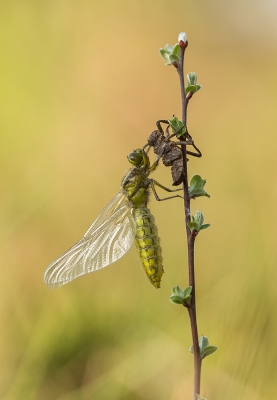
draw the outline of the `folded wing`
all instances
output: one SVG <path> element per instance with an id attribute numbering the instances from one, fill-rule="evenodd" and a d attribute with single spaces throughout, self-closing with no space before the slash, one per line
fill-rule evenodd
<path id="1" fill-rule="evenodd" d="M 50 289 L 54 289 L 67 283 L 80 276 L 97 270 L 113 263 L 123 256 L 130 248 L 134 239 L 133 218 L 131 214 L 131 210 L 125 201 L 125 197 L 121 192 L 109 202 L 96 219 L 85 234 L 83 238 L 80 240 L 56 260 L 49 265 L 44 275 L 44 281 Z"/>

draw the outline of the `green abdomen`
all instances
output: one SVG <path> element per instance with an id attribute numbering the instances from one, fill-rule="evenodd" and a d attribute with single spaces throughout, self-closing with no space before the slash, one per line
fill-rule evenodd
<path id="1" fill-rule="evenodd" d="M 135 240 L 139 255 L 142 261 L 143 268 L 145 269 L 147 276 L 151 282 L 156 288 L 160 288 L 161 277 L 162 277 L 164 271 L 162 263 L 162 250 L 160 244 L 160 239 L 158 235 L 158 231 L 155 223 L 154 218 L 149 209 L 145 206 L 141 206 L 133 209 L 133 214 L 136 224 L 136 231 Z"/>

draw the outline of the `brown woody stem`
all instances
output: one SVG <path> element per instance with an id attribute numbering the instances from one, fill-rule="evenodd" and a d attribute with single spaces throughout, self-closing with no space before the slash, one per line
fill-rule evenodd
<path id="1" fill-rule="evenodd" d="M 197 396 L 200 392 L 201 368 L 201 360 L 198 339 L 198 333 L 196 311 L 196 296 L 195 283 L 194 260 L 194 248 L 195 236 L 192 236 L 188 223 L 190 220 L 190 200 L 188 188 L 187 158 L 187 152 L 186 145 L 182 145 L 183 165 L 183 169 L 184 175 L 183 179 L 184 201 L 185 221 L 187 238 L 188 260 L 188 266 L 189 284 L 192 288 L 191 301 L 188 311 L 190 320 L 191 329 L 194 352 L 194 385 L 193 400 L 197 400 Z M 182 111 L 182 121 L 185 127 L 187 127 L 187 114 L 188 98 L 186 98 L 184 76 L 184 58 L 185 52 L 188 42 L 186 42 L 181 48 L 181 59 L 180 64 L 176 68 L 179 76 L 181 93 Z M 184 134 L 179 140 L 185 140 Z"/>

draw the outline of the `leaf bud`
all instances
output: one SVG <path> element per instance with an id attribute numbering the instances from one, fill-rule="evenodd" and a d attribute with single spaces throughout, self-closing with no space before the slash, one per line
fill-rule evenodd
<path id="1" fill-rule="evenodd" d="M 185 32 L 181 32 L 178 37 L 178 40 L 180 47 L 187 47 L 187 37 Z"/>

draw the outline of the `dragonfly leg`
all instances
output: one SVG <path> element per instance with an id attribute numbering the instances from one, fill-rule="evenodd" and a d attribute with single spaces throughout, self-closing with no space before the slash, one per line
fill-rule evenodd
<path id="1" fill-rule="evenodd" d="M 149 151 L 151 147 L 148 143 L 142 147 L 143 151 L 144 149 L 146 153 L 148 154 Z M 149 149 L 145 150 L 146 148 L 147 146 L 148 148 Z"/>
<path id="2" fill-rule="evenodd" d="M 168 192 L 174 192 L 178 191 L 183 190 L 182 188 L 174 189 L 170 189 L 162 185 L 158 182 L 152 179 L 150 179 L 150 185 L 156 200 L 158 201 L 162 201 L 178 197 L 183 199 L 183 197 L 179 195 L 175 195 L 163 198 L 160 198 L 157 193 L 155 187 L 155 185 L 159 187 Z"/>
<path id="3" fill-rule="evenodd" d="M 157 155 L 157 158 L 151 167 L 149 168 L 149 172 L 153 172 L 157 167 L 160 159 L 161 159 L 164 154 L 164 148 L 162 152 L 160 153 L 162 154 Z"/>
<path id="4" fill-rule="evenodd" d="M 184 127 L 181 128 L 176 132 L 170 135 L 169 132 L 170 124 L 168 120 L 158 120 L 156 123 L 158 129 L 160 133 L 164 135 L 164 131 L 161 125 L 161 123 L 167 124 L 166 132 L 165 136 L 167 140 L 169 140 L 173 137 L 177 135 L 181 132 Z"/>
<path id="5" fill-rule="evenodd" d="M 201 152 L 195 145 L 193 141 L 180 141 L 175 143 L 178 145 L 192 145 L 193 147 L 196 151 L 197 152 L 194 152 L 187 150 L 186 154 L 191 155 L 195 157 L 200 157 L 198 158 L 202 157 L 202 153 Z"/>
<path id="6" fill-rule="evenodd" d="M 156 123 L 156 125 L 160 133 L 164 135 L 164 131 L 161 125 L 161 123 L 163 123 L 169 125 L 169 124 L 168 120 L 158 120 Z"/>

